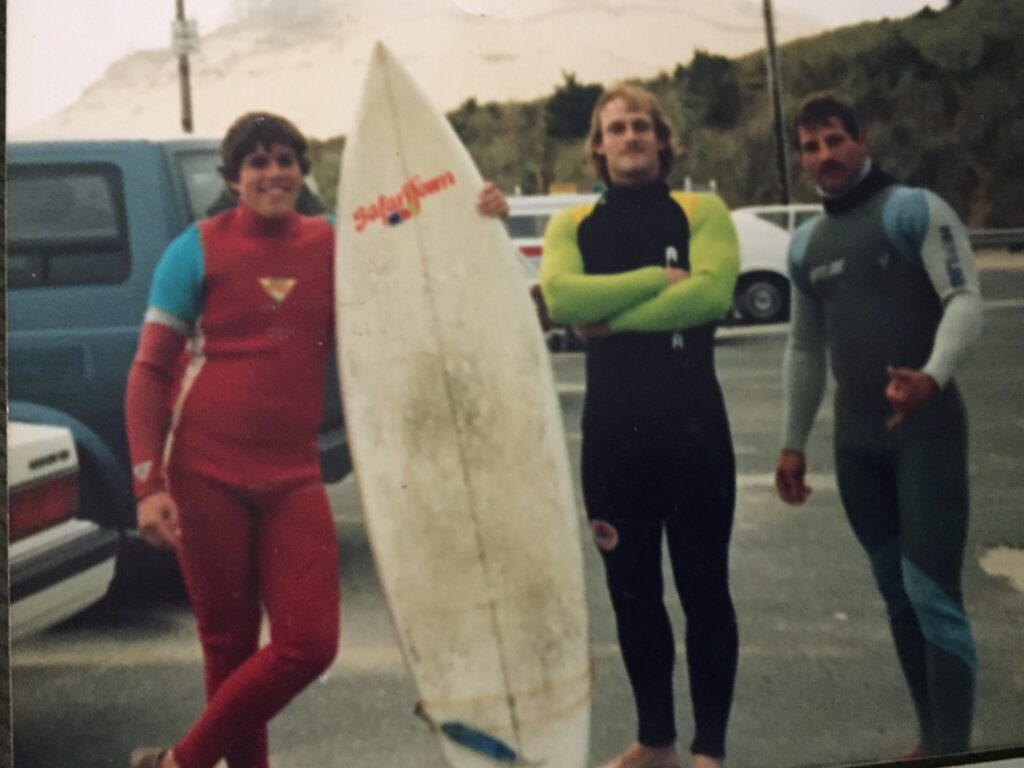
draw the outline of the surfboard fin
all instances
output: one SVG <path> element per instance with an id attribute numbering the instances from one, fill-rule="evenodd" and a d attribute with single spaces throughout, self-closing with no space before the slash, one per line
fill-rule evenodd
<path id="1" fill-rule="evenodd" d="M 453 742 L 478 754 L 506 765 L 528 767 L 543 765 L 543 761 L 531 761 L 521 756 L 511 747 L 501 740 L 469 725 L 456 721 L 446 721 L 438 724 L 428 715 L 421 702 L 417 702 L 414 714 L 428 724 L 431 730 L 439 731 Z"/>

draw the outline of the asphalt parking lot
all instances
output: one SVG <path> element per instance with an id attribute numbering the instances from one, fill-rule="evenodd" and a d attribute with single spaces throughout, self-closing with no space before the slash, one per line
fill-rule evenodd
<path id="1" fill-rule="evenodd" d="M 716 355 L 731 420 L 739 471 L 739 494 L 732 552 L 732 583 L 741 632 L 740 664 L 729 738 L 729 765 L 738 768 L 838 765 L 891 759 L 914 743 L 912 714 L 867 564 L 839 509 L 830 455 L 830 417 L 823 408 L 809 450 L 812 497 L 802 508 L 788 508 L 775 498 L 772 481 L 779 426 L 779 367 L 784 340 L 783 327 L 728 329 L 720 332 Z M 128 591 L 59 627 L 16 643 L 12 650 L 14 754 L 18 768 L 126 766 L 128 752 L 136 745 L 167 743 L 181 734 L 202 704 L 201 660 L 187 603 L 173 588 L 156 592 Z M 1024 487 L 1020 458 L 1024 441 L 1024 346 L 1024 255 L 991 253 L 979 257 L 986 302 L 984 338 L 960 380 L 971 417 L 972 522 L 964 571 L 965 597 L 979 649 L 975 742 L 979 750 L 1017 749 L 1024 756 Z M 400 656 L 375 574 L 351 478 L 330 487 L 343 568 L 342 649 L 332 668 L 272 723 L 273 764 L 282 768 L 318 768 L 322 766 L 426 767 L 443 765 L 433 738 L 412 714 L 416 696 Z M 596 679 L 592 711 L 592 760 L 597 765 L 633 739 L 635 723 L 598 555 L 588 544 L 585 561 Z M 572 463 L 579 464 L 579 409 L 585 389 L 581 354 L 553 355 Z M 676 627 L 678 720 L 684 745 L 689 736 L 681 610 L 671 591 L 668 600 Z"/>

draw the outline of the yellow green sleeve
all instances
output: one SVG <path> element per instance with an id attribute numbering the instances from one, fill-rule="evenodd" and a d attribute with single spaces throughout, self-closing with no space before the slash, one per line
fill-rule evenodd
<path id="1" fill-rule="evenodd" d="M 558 212 L 549 222 L 545 234 L 539 281 L 549 313 L 554 321 L 561 323 L 584 324 L 606 320 L 658 294 L 666 285 L 664 268 L 653 266 L 610 275 L 588 275 L 584 273 L 583 260 L 577 243 L 577 227 L 593 206 L 582 206 Z"/>
<path id="2" fill-rule="evenodd" d="M 656 295 L 613 316 L 608 323 L 614 332 L 639 331 L 668 331 L 700 326 L 723 316 L 731 305 L 739 267 L 739 250 L 737 237 L 730 213 L 721 198 L 712 194 L 687 195 L 690 199 L 683 204 L 690 222 L 690 277 L 668 287 Z"/>

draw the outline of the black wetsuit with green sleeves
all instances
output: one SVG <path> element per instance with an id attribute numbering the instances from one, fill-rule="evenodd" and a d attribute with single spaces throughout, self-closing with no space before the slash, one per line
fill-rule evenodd
<path id="1" fill-rule="evenodd" d="M 713 194 L 671 193 L 665 184 L 659 183 L 639 188 L 613 187 L 595 203 L 562 211 L 548 224 L 540 282 L 553 319 L 577 324 L 607 321 L 613 334 L 586 343 L 587 390 L 583 418 L 582 474 L 584 497 L 594 537 L 603 557 L 623 655 L 638 711 L 640 743 L 661 746 L 676 739 L 672 683 L 674 642 L 663 598 L 661 543 L 666 536 L 676 586 L 686 617 L 686 653 L 695 722 L 692 752 L 723 757 L 737 661 L 737 625 L 728 586 L 728 547 L 735 503 L 735 465 L 727 417 L 713 362 L 714 324 L 730 306 L 738 268 L 738 246 L 731 217 L 723 202 Z M 689 278 L 668 286 L 664 268 L 675 265 L 690 272 Z"/>

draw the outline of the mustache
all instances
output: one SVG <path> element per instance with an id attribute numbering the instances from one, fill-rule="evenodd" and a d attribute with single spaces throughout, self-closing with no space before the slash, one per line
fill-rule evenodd
<path id="1" fill-rule="evenodd" d="M 845 166 L 835 161 L 829 161 L 821 165 L 819 170 L 824 173 L 836 171 L 841 171 L 845 169 Z"/>

